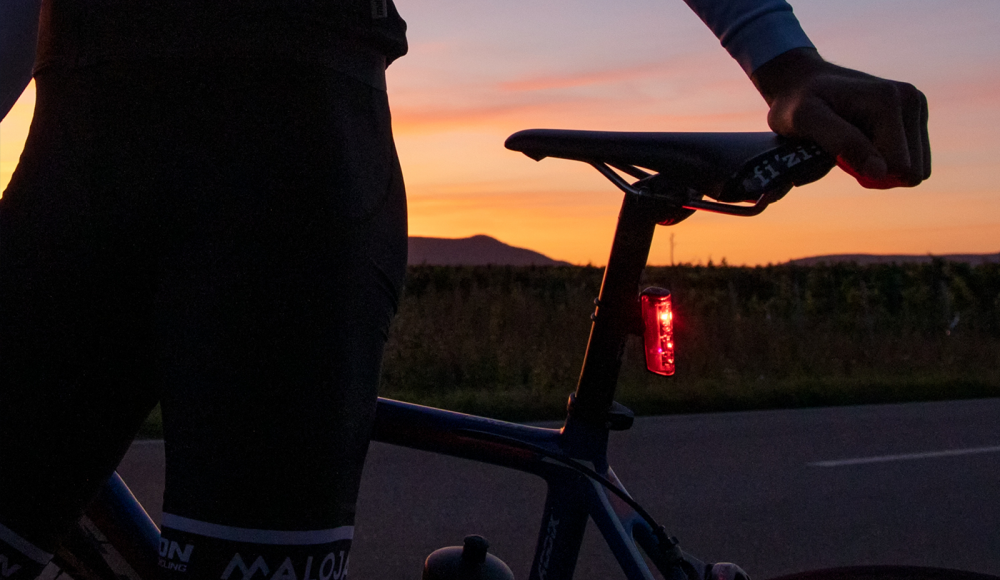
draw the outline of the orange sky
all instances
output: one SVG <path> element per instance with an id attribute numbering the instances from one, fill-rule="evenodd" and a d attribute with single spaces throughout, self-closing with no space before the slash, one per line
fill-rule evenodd
<path id="1" fill-rule="evenodd" d="M 397 144 L 407 180 L 411 235 L 459 237 L 482 233 L 571 262 L 604 264 L 621 195 L 591 168 L 576 163 L 549 159 L 539 163 L 502 148 L 507 135 L 522 128 L 539 127 L 612 130 L 701 131 L 766 130 L 764 104 L 739 68 L 680 0 L 555 0 L 541 4 L 534 0 L 395 0 L 410 27 L 411 53 L 390 67 L 388 75 Z M 822 182 L 797 190 L 756 219 L 700 214 L 673 228 L 658 230 L 650 260 L 655 265 L 669 262 L 669 233 L 675 233 L 677 261 L 693 262 L 725 259 L 734 264 L 760 264 L 825 253 L 963 253 L 1000 251 L 1000 191 L 993 173 L 1000 155 L 1000 63 L 1000 3 L 993 0 L 791 0 L 804 27 L 829 60 L 916 84 L 929 96 L 934 176 L 915 190 L 865 191 L 837 170 Z M 0 126 L 0 184 L 6 186 L 21 148 L 31 113 L 34 94 L 30 88 Z"/>

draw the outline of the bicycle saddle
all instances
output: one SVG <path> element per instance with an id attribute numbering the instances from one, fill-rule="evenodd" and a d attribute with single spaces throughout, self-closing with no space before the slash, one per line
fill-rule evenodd
<path id="1" fill-rule="evenodd" d="M 748 163 L 763 160 L 759 174 L 764 187 L 769 176 L 768 163 L 777 168 L 791 167 L 807 159 L 824 156 L 823 163 L 793 181 L 798 185 L 820 178 L 834 165 L 833 160 L 814 145 L 797 144 L 770 132 L 714 133 L 605 132 L 571 130 L 531 129 L 517 132 L 506 139 L 505 146 L 509 149 L 521 152 L 537 161 L 547 157 L 553 157 L 592 163 L 603 163 L 621 169 L 631 166 L 649 169 L 679 185 L 690 187 L 705 195 L 718 199 L 725 199 L 724 190 L 737 173 L 747 171 Z M 771 159 L 764 157 L 773 152 L 780 156 Z M 750 177 L 756 168 L 750 167 Z"/>

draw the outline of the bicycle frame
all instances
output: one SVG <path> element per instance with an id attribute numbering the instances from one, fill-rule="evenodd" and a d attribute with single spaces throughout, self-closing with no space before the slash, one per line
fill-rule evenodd
<path id="1" fill-rule="evenodd" d="M 630 411 L 613 402 L 626 337 L 639 327 L 638 282 L 646 262 L 656 224 L 648 199 L 634 193 L 626 193 L 600 292 L 585 359 L 576 391 L 570 398 L 567 420 L 560 430 L 527 426 L 379 398 L 372 440 L 501 466 L 537 475 L 548 483 L 548 492 L 529 580 L 567 580 L 572 578 L 588 518 L 593 519 L 629 580 L 654 578 L 640 551 L 640 546 L 659 567 L 671 545 L 665 546 L 641 515 L 600 482 L 552 459 L 551 455 L 566 456 L 602 476 L 622 492 L 626 492 L 606 460 L 609 431 L 629 428 L 633 419 Z M 79 530 L 114 553 L 89 554 L 74 549 L 70 565 L 81 576 L 98 576 L 85 572 L 107 566 L 119 577 L 146 579 L 155 578 L 159 532 L 121 479 L 115 474 L 81 521 Z"/>
<path id="2" fill-rule="evenodd" d="M 594 522 L 629 580 L 650 580 L 654 577 L 643 553 L 667 580 L 737 577 L 738 567 L 719 563 L 710 568 L 681 550 L 627 493 L 608 463 L 607 448 L 610 431 L 630 428 L 633 413 L 613 401 L 627 335 L 642 334 L 638 287 L 657 224 L 674 225 L 696 210 L 746 216 L 757 215 L 793 186 L 817 180 L 833 167 L 833 159 L 814 146 L 808 152 L 797 144 L 780 146 L 758 136 L 732 138 L 736 133 L 693 140 L 684 134 L 636 138 L 628 134 L 606 134 L 612 136 L 599 147 L 617 154 L 621 138 L 641 147 L 666 146 L 663 159 L 685 163 L 687 158 L 671 149 L 693 143 L 719 151 L 727 147 L 773 147 L 750 160 L 730 181 L 754 186 L 770 184 L 771 178 L 754 182 L 766 166 L 769 177 L 780 177 L 750 205 L 709 202 L 692 190 L 679 189 L 626 162 L 596 161 L 578 155 L 580 144 L 563 140 L 559 156 L 589 163 L 625 193 L 610 256 L 601 287 L 582 371 L 575 392 L 570 396 L 566 421 L 559 430 L 527 426 L 379 398 L 372 440 L 487 463 L 537 475 L 547 482 L 548 489 L 529 580 L 569 580 L 573 575 L 588 518 Z M 159 531 L 122 481 L 115 473 L 58 552 L 54 562 L 78 580 L 152 580 L 157 577 Z M 843 580 L 850 578 L 989 580 L 993 577 L 950 570 L 902 567 L 858 567 L 821 570 L 790 576 L 785 580 Z M 539 160 L 553 153 L 530 139 L 541 134 L 543 141 L 556 132 L 536 129 L 511 136 L 527 138 L 513 148 Z M 584 150 L 605 137 L 588 133 L 584 137 Z M 630 185 L 613 168 L 640 180 Z M 54 575 L 43 573 L 44 580 L 55 580 Z"/>
<path id="3" fill-rule="evenodd" d="M 547 481 L 548 490 L 529 580 L 567 580 L 572 578 L 588 518 L 594 521 L 629 580 L 654 578 L 638 548 L 642 547 L 659 568 L 665 551 L 674 546 L 662 546 L 653 529 L 635 510 L 600 483 L 563 464 L 553 461 L 541 451 L 570 457 L 599 474 L 625 492 L 606 459 L 609 431 L 629 428 L 632 413 L 613 401 L 627 335 L 643 328 L 639 317 L 638 284 L 647 260 L 657 220 L 649 199 L 637 193 L 626 193 L 599 296 L 587 350 L 576 392 L 570 398 L 566 422 L 560 430 L 519 425 L 379 398 L 373 440 L 498 465 L 534 474 Z"/>
<path id="4" fill-rule="evenodd" d="M 572 577 L 588 517 L 594 519 L 629 579 L 653 579 L 632 538 L 641 536 L 648 550 L 655 545 L 653 531 L 632 509 L 600 484 L 566 466 L 552 461 L 531 447 L 543 449 L 555 454 L 570 454 L 576 459 L 621 487 L 606 459 L 607 428 L 589 426 L 555 429 L 519 425 L 380 398 L 378 407 L 374 440 L 515 469 L 539 476 L 548 483 L 548 492 L 530 578 L 534 580 L 564 580 Z"/>

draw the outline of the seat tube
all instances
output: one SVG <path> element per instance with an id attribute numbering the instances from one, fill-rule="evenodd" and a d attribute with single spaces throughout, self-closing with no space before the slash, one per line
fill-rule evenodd
<path id="1" fill-rule="evenodd" d="M 611 252 L 603 280 L 583 366 L 571 410 L 571 420 L 578 418 L 587 422 L 603 424 L 608 410 L 612 404 L 627 336 L 640 323 L 638 297 L 638 285 L 647 260 L 656 225 L 651 200 L 639 195 L 626 194 L 619 217 Z"/>
<path id="2" fill-rule="evenodd" d="M 572 578 L 581 547 L 589 515 L 588 508 L 588 498 L 583 487 L 584 483 L 579 477 L 552 479 L 549 484 L 545 507 L 534 558 L 529 576 L 529 580 L 568 580 Z"/>

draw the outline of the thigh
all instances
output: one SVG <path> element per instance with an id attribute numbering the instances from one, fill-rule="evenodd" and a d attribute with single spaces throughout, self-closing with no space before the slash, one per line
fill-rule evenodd
<path id="1" fill-rule="evenodd" d="M 167 461 L 164 512 L 177 516 L 242 528 L 300 530 L 323 529 L 352 524 L 356 496 L 372 423 L 383 347 L 402 283 L 406 256 L 405 198 L 392 140 L 385 93 L 318 68 L 235 64 L 232 75 L 211 73 L 212 83 L 191 92 L 192 123 L 171 141 L 199 154 L 180 158 L 172 199 L 162 212 L 170 236 L 162 240 L 157 315 Z"/>
<path id="2" fill-rule="evenodd" d="M 21 161 L 0 203 L 0 455 L 4 461 L 0 473 L 0 518 L 41 544 L 49 544 L 60 529 L 72 522 L 118 463 L 139 425 L 156 401 L 152 375 L 152 285 L 148 247 L 142 242 L 140 221 L 122 195 L 132 191 L 125 171 L 100 176 L 91 161 L 103 142 L 79 82 L 50 74 L 38 79 L 38 99 L 35 116 Z"/>

